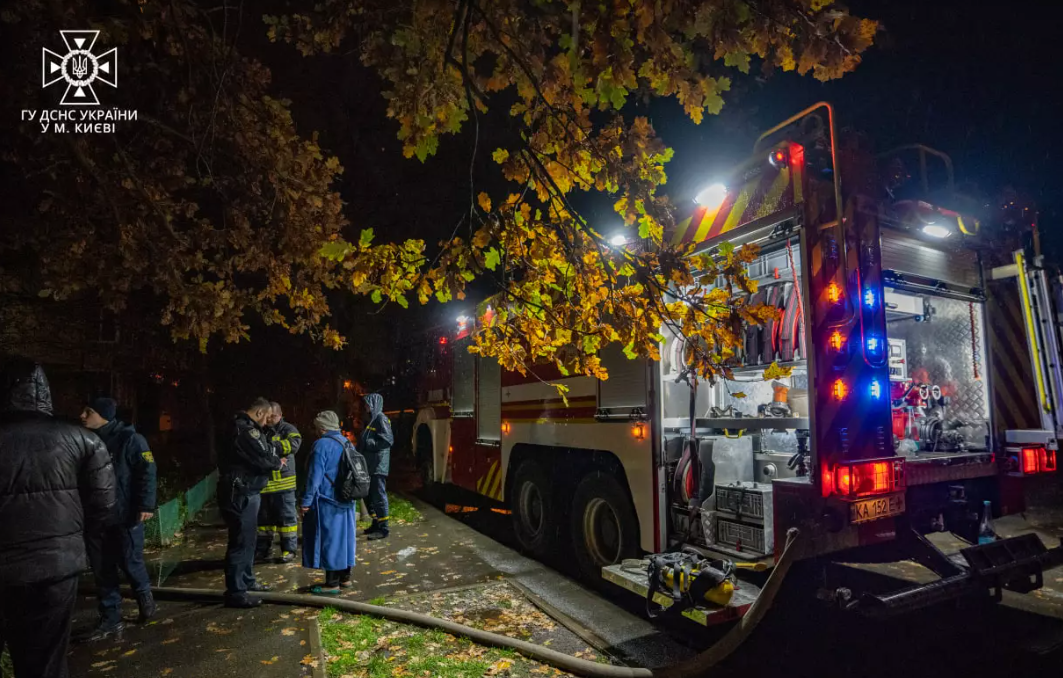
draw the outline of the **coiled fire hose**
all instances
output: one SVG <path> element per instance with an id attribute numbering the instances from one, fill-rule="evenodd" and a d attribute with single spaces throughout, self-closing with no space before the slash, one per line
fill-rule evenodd
<path id="1" fill-rule="evenodd" d="M 696 678 L 728 656 L 744 642 L 770 608 L 793 561 L 795 544 L 800 534 L 796 528 L 790 528 L 782 553 L 759 596 L 735 627 L 709 649 L 690 659 L 673 666 L 651 669 L 606 665 L 575 657 L 535 644 L 415 612 L 331 597 L 270 592 L 252 595 L 268 603 L 319 608 L 331 607 L 344 612 L 378 617 L 401 623 L 441 630 L 456 636 L 463 636 L 479 644 L 514 650 L 527 657 L 586 678 Z M 221 590 L 173 587 L 159 587 L 152 590 L 158 598 L 222 601 L 224 594 Z"/>

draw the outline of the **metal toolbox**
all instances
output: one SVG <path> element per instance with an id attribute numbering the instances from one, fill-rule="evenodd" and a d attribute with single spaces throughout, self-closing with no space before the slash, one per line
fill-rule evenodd
<path id="1" fill-rule="evenodd" d="M 768 483 L 742 482 L 726 485 L 717 485 L 715 489 L 715 510 L 726 513 L 736 520 L 760 523 L 770 525 L 772 521 L 772 485 Z"/>
<path id="2" fill-rule="evenodd" d="M 773 527 L 771 523 L 759 524 L 746 523 L 731 519 L 724 515 L 717 513 L 714 534 L 714 543 L 730 551 L 741 554 L 766 555 L 773 553 L 774 549 Z"/>

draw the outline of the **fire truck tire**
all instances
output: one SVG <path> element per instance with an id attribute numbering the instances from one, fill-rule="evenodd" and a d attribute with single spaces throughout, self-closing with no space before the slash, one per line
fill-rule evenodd
<path id="1" fill-rule="evenodd" d="M 601 582 L 601 567 L 618 563 L 625 559 L 637 557 L 639 548 L 637 518 L 629 496 L 615 475 L 604 471 L 592 471 L 580 481 L 575 491 L 571 514 L 571 533 L 576 558 L 581 573 L 588 582 Z"/>
<path id="2" fill-rule="evenodd" d="M 522 462 L 516 470 L 511 491 L 512 502 L 511 507 L 516 538 L 523 549 L 538 558 L 546 556 L 551 549 L 556 527 L 554 523 L 553 496 L 548 476 L 540 464 L 530 460 Z"/>

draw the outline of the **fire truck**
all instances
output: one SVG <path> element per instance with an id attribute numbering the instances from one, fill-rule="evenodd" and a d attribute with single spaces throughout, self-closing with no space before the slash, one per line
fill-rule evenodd
<path id="1" fill-rule="evenodd" d="M 909 146 L 876 156 L 863 136 L 839 137 L 833 107 L 821 102 L 762 134 L 749 160 L 696 196 L 692 212 L 670 235 L 673 242 L 709 252 L 723 243 L 758 243 L 761 253 L 748 272 L 760 284 L 750 301 L 778 307 L 777 319 L 748 328 L 730 379 L 690 381 L 683 336 L 665 336 L 659 361 L 626 358 L 618 345 L 600 351 L 609 379 L 562 375 L 546 366 L 527 376 L 501 370 L 496 361 L 467 353 L 472 334 L 495 310 L 486 302 L 442 337 L 414 427 L 413 445 L 426 482 L 457 485 L 511 512 L 516 539 L 532 555 L 570 551 L 582 574 L 645 593 L 647 577 L 623 570 L 630 558 L 683 549 L 726 561 L 772 565 L 791 526 L 804 533 L 796 558 L 821 558 L 874 550 L 920 561 L 953 584 L 930 596 L 925 589 L 873 601 L 898 608 L 951 595 L 965 587 L 1040 582 L 1040 570 L 1061 555 L 1036 539 L 1014 538 L 973 546 L 965 566 L 937 551 L 922 535 L 948 530 L 975 544 L 987 500 L 995 516 L 1022 511 L 1025 479 L 1056 472 L 1063 396 L 1060 356 L 1060 276 L 1042 261 L 1032 214 L 1010 205 L 989 208 L 955 192 L 951 160 L 931 147 Z M 750 583 L 725 604 L 702 609 L 702 622 L 740 617 L 759 591 Z M 772 363 L 791 368 L 789 377 L 766 381 L 763 369 Z M 568 386 L 566 406 L 551 383 Z"/>

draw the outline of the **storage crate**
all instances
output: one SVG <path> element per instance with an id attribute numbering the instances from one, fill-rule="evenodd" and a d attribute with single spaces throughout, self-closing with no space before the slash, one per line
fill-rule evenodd
<path id="1" fill-rule="evenodd" d="M 715 543 L 736 552 L 760 555 L 768 555 L 774 551 L 773 529 L 770 523 L 762 525 L 738 522 L 721 515 L 716 516 Z"/>
<path id="2" fill-rule="evenodd" d="M 772 488 L 770 484 L 746 482 L 737 484 L 723 486 L 717 485 L 715 489 L 716 510 L 731 514 L 736 518 L 744 520 L 754 519 L 758 522 L 770 523 L 772 518 Z"/>

